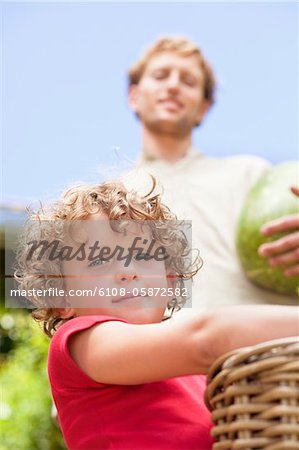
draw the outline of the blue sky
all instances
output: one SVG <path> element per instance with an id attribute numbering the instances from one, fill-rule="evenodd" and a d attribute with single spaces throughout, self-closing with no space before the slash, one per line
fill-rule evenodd
<path id="1" fill-rule="evenodd" d="M 194 134 L 194 145 L 209 155 L 222 155 L 250 153 L 264 157 L 275 163 L 296 158 L 298 142 L 297 129 L 298 122 L 297 3 L 170 3 L 70 3 L 23 3 L 2 3 L 2 68 L 3 199 L 24 202 L 35 199 L 48 200 L 74 181 L 100 182 L 111 167 L 129 167 L 129 160 L 134 160 L 140 148 L 140 132 L 138 123 L 127 104 L 126 89 L 126 71 L 146 47 L 159 36 L 169 34 L 187 35 L 198 43 L 215 70 L 219 85 L 216 103 L 203 124 Z"/>

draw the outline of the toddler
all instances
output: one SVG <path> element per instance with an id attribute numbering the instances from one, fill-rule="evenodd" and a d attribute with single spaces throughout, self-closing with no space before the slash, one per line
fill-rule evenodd
<path id="1" fill-rule="evenodd" d="M 296 312 L 292 307 L 260 306 L 258 312 L 254 306 L 230 307 L 180 320 L 170 317 L 187 301 L 188 293 L 185 283 L 197 273 L 201 264 L 200 256 L 193 256 L 184 227 L 154 193 L 154 189 L 142 198 L 118 182 L 110 182 L 95 186 L 81 185 L 67 190 L 58 202 L 34 214 L 25 231 L 25 243 L 20 247 L 16 275 L 20 289 L 34 292 L 30 299 L 34 305 L 33 317 L 43 323 L 44 330 L 51 339 L 48 364 L 49 380 L 63 435 L 68 449 L 171 450 L 207 450 L 212 448 L 210 413 L 204 404 L 205 376 L 212 362 L 220 355 L 235 348 L 274 338 L 296 334 L 297 321 Z"/>

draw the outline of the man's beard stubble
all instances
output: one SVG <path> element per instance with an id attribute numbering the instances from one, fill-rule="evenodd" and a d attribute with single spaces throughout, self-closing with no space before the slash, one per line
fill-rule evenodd
<path id="1" fill-rule="evenodd" d="M 191 134 L 193 128 L 199 124 L 195 123 L 188 118 L 184 118 L 175 122 L 176 121 L 168 121 L 159 119 L 155 119 L 141 118 L 144 125 L 151 133 L 162 136 L 166 136 L 178 139 L 183 139 L 187 137 Z"/>

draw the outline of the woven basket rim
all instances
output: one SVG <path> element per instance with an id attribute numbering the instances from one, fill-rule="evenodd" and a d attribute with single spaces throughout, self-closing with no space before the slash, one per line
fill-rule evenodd
<path id="1" fill-rule="evenodd" d="M 213 396 L 212 394 L 216 386 L 225 382 L 228 376 L 231 378 L 231 371 L 242 376 L 242 372 L 245 375 L 249 373 L 251 366 L 254 370 L 255 365 L 260 364 L 266 367 L 267 365 L 267 359 L 259 362 L 254 361 L 250 362 L 246 360 L 253 355 L 256 356 L 261 355 L 274 349 L 278 349 L 287 348 L 294 345 L 297 353 L 297 344 L 299 352 L 299 336 L 292 336 L 288 337 L 267 341 L 251 346 L 238 348 L 230 352 L 228 352 L 217 358 L 210 368 L 207 379 L 207 388 L 205 392 L 205 403 L 210 410 L 212 407 L 210 400 Z M 277 356 L 273 351 L 273 354 L 269 360 L 276 358 L 278 360 Z M 244 364 L 244 368 L 240 367 L 243 361 L 247 363 Z"/>

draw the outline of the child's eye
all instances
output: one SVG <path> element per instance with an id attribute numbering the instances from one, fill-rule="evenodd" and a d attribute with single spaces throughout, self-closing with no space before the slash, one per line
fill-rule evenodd
<path id="1" fill-rule="evenodd" d="M 88 266 L 89 267 L 93 267 L 102 266 L 108 263 L 109 261 L 110 260 L 106 259 L 97 258 L 93 260 Z"/>

